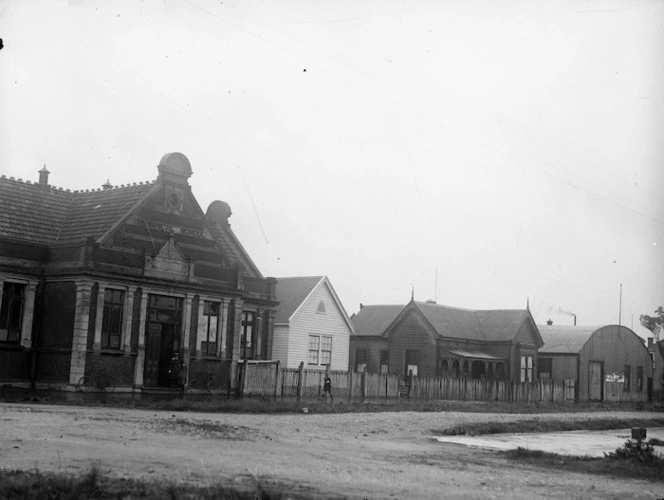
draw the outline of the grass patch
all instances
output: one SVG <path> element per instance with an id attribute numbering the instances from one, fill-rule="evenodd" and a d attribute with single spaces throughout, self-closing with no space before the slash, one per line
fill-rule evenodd
<path id="1" fill-rule="evenodd" d="M 615 453 L 610 453 L 601 458 L 573 456 L 567 456 L 536 450 L 531 450 L 520 447 L 514 450 L 502 451 L 497 453 L 511 460 L 528 463 L 528 465 L 549 470 L 554 469 L 579 473 L 605 475 L 616 477 L 648 480 L 653 481 L 664 482 L 664 458 L 655 454 L 650 461 L 646 462 L 639 459 L 638 454 L 631 454 L 629 440 L 624 447 L 617 449 Z"/>
<path id="2" fill-rule="evenodd" d="M 156 400 L 113 393 L 101 396 L 75 394 L 73 399 L 71 394 L 55 391 L 32 394 L 28 391 L 17 391 L 0 393 L 0 401 L 39 404 L 60 404 L 78 406 L 133 408 L 157 411 L 174 411 L 225 413 L 261 413 L 265 414 L 294 413 L 302 413 L 303 408 L 307 408 L 307 412 L 319 414 L 395 412 L 407 411 L 422 412 L 452 411 L 456 412 L 525 414 L 625 411 L 645 411 L 664 412 L 664 403 L 625 403 L 621 402 L 611 403 L 584 402 L 580 403 L 516 403 L 394 399 L 375 399 L 364 402 L 358 399 L 351 401 L 338 395 L 333 404 L 321 402 L 316 398 L 304 398 L 300 403 L 294 398 L 251 397 L 244 399 L 230 398 L 226 395 L 176 397 Z"/>
<path id="3" fill-rule="evenodd" d="M 646 419 L 629 419 L 605 417 L 607 418 L 563 420 L 549 420 L 531 419 L 519 421 L 475 423 L 462 424 L 449 428 L 432 430 L 432 435 L 466 435 L 471 436 L 508 433 L 528 433 L 557 432 L 583 430 L 589 431 L 618 429 L 636 427 L 664 427 L 664 418 Z"/>
<path id="4" fill-rule="evenodd" d="M 37 498 L 47 500 L 59 500 L 116 499 L 131 500 L 136 499 L 151 500 L 164 499 L 177 500 L 250 499 L 289 499 L 322 498 L 320 492 L 301 486 L 291 486 L 275 483 L 267 485 L 253 477 L 246 477 L 236 485 L 228 486 L 217 484 L 202 486 L 187 484 L 177 484 L 160 481 L 146 481 L 107 477 L 100 473 L 97 467 L 93 467 L 88 474 L 78 476 L 63 474 L 44 473 L 37 471 L 13 471 L 0 469 L 0 498 L 10 500 L 31 500 Z"/>

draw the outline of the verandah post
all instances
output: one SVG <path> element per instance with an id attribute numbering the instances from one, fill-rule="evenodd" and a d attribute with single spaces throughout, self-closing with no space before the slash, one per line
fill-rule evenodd
<path id="1" fill-rule="evenodd" d="M 361 391 L 362 403 L 366 402 L 367 388 L 367 377 L 366 366 L 365 368 L 362 372 L 361 377 Z"/>

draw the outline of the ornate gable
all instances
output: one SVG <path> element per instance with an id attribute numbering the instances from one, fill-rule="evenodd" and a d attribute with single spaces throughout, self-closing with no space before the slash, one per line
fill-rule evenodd
<path id="1" fill-rule="evenodd" d="M 168 240 L 155 256 L 146 255 L 145 259 L 144 276 L 178 280 L 181 281 L 195 281 L 193 275 L 193 262 L 187 260 L 177 244 L 173 235 L 171 234 Z"/>

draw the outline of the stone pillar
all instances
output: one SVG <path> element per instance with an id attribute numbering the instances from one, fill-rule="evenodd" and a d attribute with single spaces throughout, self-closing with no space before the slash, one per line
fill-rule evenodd
<path id="1" fill-rule="evenodd" d="M 265 359 L 268 360 L 272 359 L 273 344 L 274 330 L 274 324 L 275 310 L 264 310 L 265 318 L 266 323 L 267 321 L 267 331 L 266 338 L 267 344 L 265 354 Z"/>
<path id="2" fill-rule="evenodd" d="M 71 359 L 69 380 L 70 384 L 76 384 L 81 377 L 84 376 L 85 368 L 90 308 L 90 299 L 93 283 L 89 281 L 76 281 L 76 296 L 75 315 L 73 333 Z"/>
<path id="3" fill-rule="evenodd" d="M 25 289 L 24 304 L 21 326 L 22 329 L 20 341 L 22 346 L 29 349 L 32 345 L 32 329 L 35 301 L 36 282 L 28 282 Z M 2 283 L 0 283 L 0 304 L 2 297 Z"/>
<path id="4" fill-rule="evenodd" d="M 254 331 L 253 333 L 255 342 L 252 342 L 252 346 L 253 356 L 254 359 L 261 359 L 261 355 L 263 354 L 263 329 L 262 331 L 264 321 L 263 317 L 264 311 L 257 310 L 255 313 Z"/>
<path id="5" fill-rule="evenodd" d="M 137 287 L 133 286 L 127 287 L 123 311 L 123 337 L 121 340 L 121 345 L 126 355 L 129 354 L 131 350 L 131 338 L 133 322 L 133 311 L 134 297 Z"/>
<path id="6" fill-rule="evenodd" d="M 196 344 L 195 342 L 196 348 L 195 354 L 196 358 L 202 358 L 201 342 L 207 335 L 207 323 L 204 322 L 204 304 L 207 298 L 199 295 L 199 301 L 197 311 L 198 321 Z"/>
<path id="7" fill-rule="evenodd" d="M 226 358 L 227 329 L 228 325 L 228 315 L 229 301 L 225 299 L 222 302 L 220 322 L 220 340 L 218 346 L 217 353 L 218 357 Z"/>
<path id="8" fill-rule="evenodd" d="M 143 288 L 140 299 L 140 310 L 138 336 L 138 351 L 135 364 L 134 383 L 135 388 L 143 385 L 144 368 L 145 358 L 145 337 L 146 321 L 148 301 L 149 297 L 146 289 Z"/>
<path id="9" fill-rule="evenodd" d="M 182 347 L 181 349 L 184 354 L 184 359 L 188 359 L 190 354 L 190 348 L 189 344 L 190 342 L 191 324 L 192 306 L 193 296 L 189 294 L 185 294 L 184 301 L 183 320 L 182 324 L 183 330 L 183 334 L 181 340 Z"/>
<path id="10" fill-rule="evenodd" d="M 101 338 L 103 318 L 105 294 L 106 284 L 99 282 L 97 298 L 97 303 L 94 336 L 92 348 L 97 354 L 101 349 Z"/>
<path id="11" fill-rule="evenodd" d="M 234 299 L 232 306 L 234 310 L 234 322 L 232 326 L 233 332 L 232 340 L 233 344 L 231 347 L 231 371 L 230 373 L 231 387 L 236 389 L 237 379 L 237 364 L 240 357 L 241 338 L 244 303 L 241 299 Z"/>

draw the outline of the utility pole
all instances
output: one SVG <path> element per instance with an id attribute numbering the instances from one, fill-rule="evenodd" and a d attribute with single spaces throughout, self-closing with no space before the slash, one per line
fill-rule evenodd
<path id="1" fill-rule="evenodd" d="M 619 308 L 619 322 L 618 320 L 619 327 L 621 326 L 621 322 L 622 304 L 622 282 L 620 285 Z"/>

